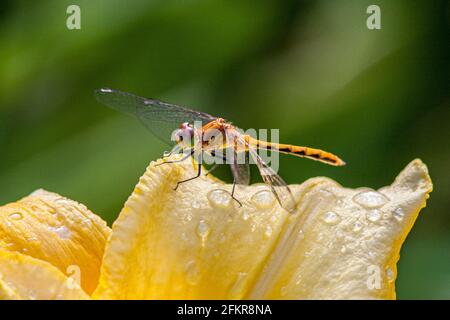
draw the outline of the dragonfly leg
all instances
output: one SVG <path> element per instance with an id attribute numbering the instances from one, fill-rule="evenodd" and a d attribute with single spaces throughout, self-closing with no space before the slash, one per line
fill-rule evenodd
<path id="1" fill-rule="evenodd" d="M 234 196 L 236 184 L 236 182 L 234 179 L 233 184 L 231 195 L 232 199 L 236 201 L 239 205 L 239 207 L 242 207 L 242 203 Z"/>
<path id="2" fill-rule="evenodd" d="M 198 166 L 198 168 L 197 175 L 188 179 L 183 180 L 178 182 L 177 183 L 176 187 L 173 189 L 176 191 L 180 184 L 193 180 L 197 178 L 201 175 L 201 170 L 202 166 L 200 162 L 197 166 Z"/>
<path id="3" fill-rule="evenodd" d="M 193 155 L 195 151 L 194 150 L 193 148 L 186 156 L 181 159 L 177 160 L 165 161 L 161 163 L 155 165 L 155 167 L 158 166 L 165 164 L 167 164 L 181 162 L 187 159 Z"/>

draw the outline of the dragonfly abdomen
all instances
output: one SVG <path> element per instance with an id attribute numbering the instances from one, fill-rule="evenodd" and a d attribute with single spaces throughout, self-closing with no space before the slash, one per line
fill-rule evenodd
<path id="1" fill-rule="evenodd" d="M 273 143 L 255 139 L 249 136 L 248 136 L 247 140 L 249 144 L 257 148 L 276 151 L 282 153 L 288 154 L 300 157 L 303 157 L 319 161 L 332 165 L 337 166 L 341 166 L 345 165 L 345 162 L 335 155 L 331 153 L 318 149 L 301 146 Z"/>

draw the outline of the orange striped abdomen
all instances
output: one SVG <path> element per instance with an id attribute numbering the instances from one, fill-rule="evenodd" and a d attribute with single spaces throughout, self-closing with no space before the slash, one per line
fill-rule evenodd
<path id="1" fill-rule="evenodd" d="M 331 153 L 318 149 L 301 146 L 297 146 L 293 145 L 272 143 L 255 139 L 249 136 L 246 136 L 246 141 L 252 146 L 258 148 L 276 151 L 282 153 L 290 154 L 295 156 L 308 158 L 326 163 L 332 165 L 337 166 L 341 166 L 345 165 L 345 162 L 335 155 Z"/>

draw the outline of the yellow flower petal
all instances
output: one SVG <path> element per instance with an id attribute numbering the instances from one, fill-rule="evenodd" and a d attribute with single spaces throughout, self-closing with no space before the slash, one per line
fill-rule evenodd
<path id="1" fill-rule="evenodd" d="M 17 252 L 11 252 L 0 248 L 0 300 L 13 299 L 24 299 L 28 300 L 33 299 L 47 300 L 52 299 L 90 299 L 79 286 L 68 278 L 56 268 L 48 263 Z"/>
<path id="2" fill-rule="evenodd" d="M 236 195 L 243 204 L 241 208 L 230 197 L 231 185 L 225 185 L 216 179 L 203 176 L 180 186 L 177 191 L 172 190 L 176 182 L 196 174 L 191 162 L 158 166 L 152 163 L 140 180 L 115 223 L 106 249 L 98 287 L 94 294 L 95 298 L 116 299 L 151 299 L 168 298 L 195 299 L 286 298 L 290 299 L 339 298 L 394 298 L 395 265 L 401 245 L 431 190 L 431 183 L 425 165 L 416 159 L 399 176 L 393 185 L 377 192 L 369 189 L 347 189 L 326 178 L 315 178 L 291 187 L 299 203 L 298 213 L 292 215 L 280 208 L 269 189 L 262 184 L 238 188 Z"/>
<path id="3" fill-rule="evenodd" d="M 0 248 L 11 251 L 16 251 L 50 263 L 64 273 L 70 275 L 74 272 L 78 272 L 82 287 L 87 293 L 91 293 L 97 286 L 100 266 L 106 241 L 110 231 L 105 222 L 90 211 L 83 205 L 54 193 L 39 190 L 16 202 L 0 207 Z"/>
<path id="4" fill-rule="evenodd" d="M 395 299 L 395 281 L 397 274 L 396 264 L 398 260 L 401 246 L 412 227 L 420 211 L 425 205 L 432 186 L 426 166 L 419 160 L 414 160 L 403 170 L 392 185 L 376 191 L 368 188 L 354 189 L 343 188 L 331 180 L 313 179 L 308 182 L 309 189 L 301 199 L 300 220 L 287 225 L 274 254 L 265 274 L 261 276 L 254 288 L 251 297 L 269 299 L 277 298 L 290 299 Z M 286 243 L 290 243 L 290 250 L 284 254 L 282 250 Z"/>

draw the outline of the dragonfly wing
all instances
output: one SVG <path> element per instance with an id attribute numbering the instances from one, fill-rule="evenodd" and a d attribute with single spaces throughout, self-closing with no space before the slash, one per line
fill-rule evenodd
<path id="1" fill-rule="evenodd" d="M 95 95 L 98 101 L 116 110 L 136 116 L 149 130 L 164 141 L 171 143 L 171 135 L 172 131 L 178 128 L 181 123 L 187 122 L 192 123 L 196 121 L 201 121 L 203 125 L 217 119 L 206 113 L 152 99 L 150 99 L 117 90 L 104 88 L 95 91 Z"/>
<path id="2" fill-rule="evenodd" d="M 269 166 L 265 163 L 263 159 L 259 156 L 256 149 L 247 144 L 248 149 L 250 154 L 255 162 L 259 170 L 263 180 L 267 185 L 269 185 L 276 198 L 282 207 L 288 211 L 292 213 L 297 209 L 297 204 L 291 190 L 284 180 Z"/>
<path id="3" fill-rule="evenodd" d="M 231 170 L 234 178 L 234 182 L 239 185 L 249 185 L 250 181 L 250 167 L 248 161 L 247 162 L 245 158 L 245 163 L 241 163 L 241 161 L 238 161 L 238 155 L 235 149 L 234 150 L 234 155 L 232 163 L 230 163 Z"/>

